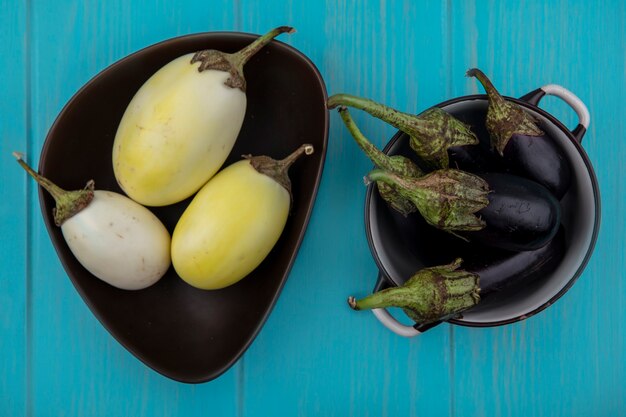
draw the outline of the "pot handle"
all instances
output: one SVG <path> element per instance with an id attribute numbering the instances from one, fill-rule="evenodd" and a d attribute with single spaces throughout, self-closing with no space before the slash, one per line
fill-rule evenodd
<path id="1" fill-rule="evenodd" d="M 401 323 L 397 320 L 384 308 L 371 310 L 375 317 L 387 328 L 398 335 L 406 337 L 413 337 L 421 334 L 427 330 L 441 323 L 441 321 L 424 325 L 417 324 L 413 326 L 408 326 Z M 377 292 L 390 286 L 388 284 L 383 274 L 379 272 L 377 282 L 373 292 Z"/>
<path id="2" fill-rule="evenodd" d="M 560 85 L 552 84 L 548 84 L 525 95 L 521 99 L 533 105 L 537 106 L 542 98 L 547 95 L 552 95 L 560 98 L 572 107 L 577 114 L 578 115 L 579 123 L 572 133 L 578 142 L 580 143 L 588 128 L 590 121 L 590 114 L 585 104 L 573 93 Z"/>

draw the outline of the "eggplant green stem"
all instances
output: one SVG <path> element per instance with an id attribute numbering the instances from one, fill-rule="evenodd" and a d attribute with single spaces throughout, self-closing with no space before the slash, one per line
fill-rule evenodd
<path id="1" fill-rule="evenodd" d="M 365 111 L 371 115 L 384 121 L 401 130 L 405 131 L 425 126 L 425 123 L 416 116 L 408 113 L 401 112 L 393 108 L 371 100 L 348 94 L 337 94 L 330 97 L 327 103 L 328 109 L 333 109 L 340 105 L 348 106 Z"/>
<path id="2" fill-rule="evenodd" d="M 338 111 L 345 125 L 358 145 L 376 166 L 384 169 L 391 170 L 394 168 L 389 164 L 388 157 L 368 140 L 362 133 L 352 118 L 347 108 L 348 107 L 343 106 L 339 106 Z"/>
<path id="3" fill-rule="evenodd" d="M 309 144 L 303 144 L 297 149 L 289 155 L 283 159 L 278 161 L 277 163 L 280 167 L 283 172 L 287 172 L 290 166 L 298 159 L 303 155 L 310 155 L 314 153 L 314 149 L 313 145 Z"/>
<path id="4" fill-rule="evenodd" d="M 352 296 L 348 298 L 348 302 L 351 308 L 357 311 L 381 308 L 397 307 L 406 308 L 411 300 L 411 290 L 405 287 L 396 287 L 393 292 L 388 289 L 379 291 L 359 300 Z M 412 302 L 421 306 L 422 300 L 417 298 Z"/>
<path id="5" fill-rule="evenodd" d="M 403 156 L 397 155 L 390 156 L 381 151 L 366 138 L 356 124 L 345 106 L 342 105 L 338 107 L 338 111 L 344 123 L 352 136 L 358 145 L 370 159 L 376 167 L 395 172 L 402 175 L 413 176 L 419 177 L 424 173 L 409 159 Z"/>
<path id="6" fill-rule="evenodd" d="M 373 181 L 376 182 L 380 181 L 393 186 L 398 187 L 403 187 L 407 188 L 411 186 L 409 182 L 405 181 L 403 177 L 388 171 L 381 169 L 373 169 L 365 178 L 369 181 L 366 181 L 366 185 Z"/>
<path id="7" fill-rule="evenodd" d="M 231 76 L 224 82 L 228 87 L 237 88 L 244 92 L 246 91 L 246 81 L 243 72 L 243 68 L 250 58 L 270 42 L 277 36 L 282 33 L 291 33 L 296 32 L 294 28 L 287 26 L 282 26 L 274 29 L 256 39 L 256 40 L 239 51 L 231 54 L 215 50 L 209 49 L 196 52 L 189 63 L 201 63 L 198 67 L 198 71 L 214 70 L 228 72 Z"/>
<path id="8" fill-rule="evenodd" d="M 513 135 L 517 134 L 534 137 L 543 135 L 544 133 L 539 127 L 535 118 L 522 109 L 519 105 L 502 97 L 485 74 L 480 70 L 476 68 L 472 68 L 465 73 L 469 77 L 476 77 L 483 86 L 487 94 L 489 102 L 486 118 L 486 127 L 491 139 L 491 144 L 502 156 L 509 141 Z"/>
<path id="9" fill-rule="evenodd" d="M 56 201 L 62 198 L 69 192 L 59 187 L 53 183 L 49 180 L 33 170 L 23 159 L 24 155 L 18 152 L 13 152 L 13 156 L 17 159 L 17 161 L 28 174 L 40 185 L 47 191 L 49 192 Z"/>
<path id="10" fill-rule="evenodd" d="M 348 305 L 355 310 L 362 310 L 393 307 L 403 308 L 410 317 L 420 324 L 425 324 L 457 316 L 462 312 L 476 305 L 480 300 L 479 275 L 459 269 L 462 262 L 460 258 L 449 264 L 422 269 L 409 278 L 402 286 L 385 289 L 358 300 L 353 297 L 348 297 Z"/>
<path id="11" fill-rule="evenodd" d="M 476 68 L 470 68 L 466 73 L 466 77 L 473 77 L 477 78 L 485 90 L 489 97 L 489 100 L 492 101 L 504 104 L 505 100 L 504 99 L 495 87 L 491 81 L 480 69 Z"/>
<path id="12" fill-rule="evenodd" d="M 369 141 L 361 132 L 352 118 L 347 108 L 343 105 L 338 108 L 341 117 L 352 136 L 358 145 L 376 166 L 404 176 L 415 177 L 423 176 L 423 173 L 412 160 L 402 155 L 388 155 L 381 151 Z M 415 211 L 416 208 L 412 202 L 402 197 L 390 186 L 384 183 L 377 183 L 378 191 L 381 197 L 395 210 L 406 216 Z"/>
<path id="13" fill-rule="evenodd" d="M 478 139 L 468 126 L 438 107 L 431 108 L 418 115 L 401 112 L 383 104 L 367 99 L 347 94 L 337 94 L 330 97 L 327 102 L 327 107 L 331 109 L 341 105 L 349 106 L 365 111 L 371 115 L 380 119 L 402 131 L 410 137 L 410 146 L 427 166 L 433 169 L 442 168 L 448 168 L 449 164 L 448 149 L 452 147 L 478 144 Z"/>
<path id="14" fill-rule="evenodd" d="M 303 144 L 288 156 L 281 160 L 276 160 L 270 157 L 262 155 L 261 156 L 243 155 L 243 158 L 248 159 L 253 168 L 260 173 L 268 176 L 280 184 L 291 194 L 291 182 L 288 175 L 288 171 L 292 164 L 303 155 L 310 155 L 314 153 L 314 147 L 310 144 Z"/>
<path id="15" fill-rule="evenodd" d="M 295 28 L 288 26 L 280 26 L 270 31 L 256 39 L 255 41 L 239 51 L 233 54 L 233 62 L 237 64 L 239 68 L 243 68 L 250 58 L 279 35 L 283 33 L 291 34 L 295 33 Z"/>
<path id="16" fill-rule="evenodd" d="M 36 172 L 24 161 L 22 153 L 17 152 L 13 152 L 13 156 L 17 159 L 17 161 L 35 181 L 51 194 L 55 201 L 56 206 L 53 210 L 53 214 L 56 226 L 61 226 L 67 220 L 88 206 L 93 199 L 94 195 L 94 184 L 93 180 L 89 180 L 84 190 L 67 191 L 61 188 L 46 178 Z"/>

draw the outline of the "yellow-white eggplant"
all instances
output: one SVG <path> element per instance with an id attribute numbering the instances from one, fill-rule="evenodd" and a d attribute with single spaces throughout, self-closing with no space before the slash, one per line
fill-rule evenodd
<path id="1" fill-rule="evenodd" d="M 191 202 L 179 220 L 172 235 L 172 263 L 179 276 L 192 286 L 202 289 L 219 289 L 234 284 L 246 276 L 262 262 L 277 242 L 286 224 L 291 204 L 291 184 L 288 174 L 289 167 L 300 155 L 313 153 L 313 146 L 306 144 L 284 159 L 277 161 L 266 156 L 248 156 L 222 170 L 201 189 Z"/>
<path id="2" fill-rule="evenodd" d="M 139 203 L 150 206 L 163 206 L 178 202 L 192 195 L 206 183 L 220 168 L 232 149 L 242 125 L 246 110 L 246 83 L 243 73 L 245 62 L 280 33 L 293 32 L 292 28 L 284 26 L 274 29 L 238 52 L 229 54 L 214 50 L 206 50 L 181 56 L 165 65 L 147 80 L 134 96 L 121 119 L 114 141 L 112 158 L 115 177 L 126 194 Z"/>
<path id="3" fill-rule="evenodd" d="M 84 190 L 65 191 L 31 169 L 22 159 L 21 155 L 16 153 L 17 160 L 37 182 L 53 196 L 56 202 L 54 213 L 55 224 L 61 227 L 62 233 L 72 253 L 77 259 L 91 274 L 117 288 L 128 290 L 136 290 L 145 288 L 155 283 L 163 276 L 170 266 L 170 235 L 158 218 L 146 208 L 125 196 L 111 191 L 94 190 L 92 180 Z"/>

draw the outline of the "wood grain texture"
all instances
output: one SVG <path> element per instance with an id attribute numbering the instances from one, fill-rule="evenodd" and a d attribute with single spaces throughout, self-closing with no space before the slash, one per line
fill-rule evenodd
<path id="1" fill-rule="evenodd" d="M 142 416 L 291 416 L 296 415 L 409 416 L 614 416 L 626 414 L 626 326 L 621 316 L 626 307 L 623 211 L 626 207 L 622 163 L 625 156 L 623 102 L 626 92 L 626 11 L 623 2 L 549 1 L 424 2 L 380 0 L 171 1 L 0 1 L 0 52 L 3 98 L 0 103 L 1 173 L 0 192 L 0 259 L 6 270 L 0 283 L 0 416 Z M 332 114 L 326 165 L 315 208 L 297 260 L 276 307 L 253 345 L 232 369 L 214 382 L 195 386 L 175 383 L 147 368 L 120 346 L 97 322 L 73 288 L 55 254 L 42 222 L 36 189 L 13 162 L 10 152 L 22 148 L 35 166 L 47 131 L 66 101 L 96 73 L 127 54 L 164 39 L 193 32 L 231 30 L 261 33 L 282 23 L 296 26 L 296 34 L 280 37 L 310 57 L 324 76 L 329 94 L 345 92 L 368 97 L 414 113 L 451 97 L 482 91 L 463 72 L 472 65 L 482 68 L 507 95 L 519 96 L 544 84 L 559 83 L 576 93 L 591 109 L 592 123 L 583 143 L 596 168 L 603 200 L 603 224 L 595 254 L 579 282 L 559 302 L 541 314 L 516 325 L 492 329 L 471 329 L 442 325 L 410 341 L 391 334 L 368 313 L 351 312 L 344 301 L 348 295 L 366 295 L 374 285 L 376 268 L 368 250 L 363 223 L 364 176 L 372 164 L 361 154 L 336 114 Z M 356 110 L 351 112 L 366 135 L 376 144 L 383 147 L 395 129 Z M 576 115 L 561 101 L 549 97 L 540 105 L 574 128 Z"/>
<path id="2" fill-rule="evenodd" d="M 363 296 L 373 288 L 377 271 L 367 246 L 362 213 L 365 190 L 362 178 L 373 166 L 355 144 L 337 114 L 333 110 L 326 167 L 313 216 L 294 268 L 272 315 L 258 338 L 244 357 L 244 408 L 246 416 L 289 415 L 361 416 L 428 415 L 447 415 L 449 410 L 450 381 L 448 328 L 433 330 L 432 337 L 408 341 L 391 336 L 368 312 L 355 313 L 348 308 L 346 298 L 353 294 Z M 329 93 L 350 92 L 400 106 L 407 106 L 412 112 L 427 105 L 426 97 L 443 98 L 446 92 L 437 90 L 440 68 L 445 67 L 445 51 L 430 50 L 434 65 L 422 66 L 414 51 L 446 33 L 445 10 L 435 4 L 417 10 L 402 2 L 354 1 L 303 2 L 293 1 L 286 5 L 243 1 L 241 6 L 244 11 L 241 29 L 263 33 L 266 17 L 272 25 L 287 22 L 298 29 L 287 41 L 309 56 L 318 66 L 326 82 Z M 355 119 L 373 142 L 381 146 L 391 137 L 394 129 L 355 110 Z M 430 36 L 424 38 L 409 29 L 415 24 Z M 409 67 L 414 76 L 405 87 L 405 79 Z M 393 57 L 407 57 L 405 63 Z M 409 38 L 396 33 L 411 34 Z"/>
<path id="3" fill-rule="evenodd" d="M 29 101 L 25 98 L 28 94 L 28 71 L 27 50 L 29 41 L 26 8 L 24 3 L 13 7 L 8 0 L 0 3 L 0 36 L 2 42 L 0 58 L 2 98 L 0 102 L 0 173 L 2 177 L 0 185 L 0 263 L 4 269 L 0 277 L 0 359 L 0 415 L 22 415 L 27 408 L 28 395 L 27 372 L 28 368 L 27 335 L 28 331 L 27 294 L 29 275 L 28 260 L 28 231 L 26 215 L 32 205 L 27 198 L 28 184 L 11 153 L 15 151 L 28 151 L 28 124 L 27 120 Z"/>
<path id="4" fill-rule="evenodd" d="M 37 200 L 33 193 L 33 216 L 30 220 L 32 235 L 32 307 L 30 312 L 33 323 L 32 337 L 31 406 L 33 415 L 94 416 L 132 415 L 169 416 L 201 415 L 210 412 L 219 415 L 237 415 L 237 366 L 214 382 L 197 386 L 180 384 L 165 378 L 146 367 L 117 343 L 96 320 L 77 294 L 57 259 L 42 221 Z M 33 144 L 30 159 L 36 162 L 47 131 L 62 107 L 79 88 L 99 71 L 131 52 L 167 38 L 195 32 L 232 28 L 234 15 L 230 2 L 135 2 L 117 1 L 76 3 L 67 1 L 63 7 L 54 2 L 34 2 L 32 13 L 33 39 L 31 55 L 33 72 Z"/>
<path id="5" fill-rule="evenodd" d="M 625 202 L 622 158 L 626 155 L 623 118 L 616 112 L 626 92 L 624 65 L 625 60 L 624 3 L 619 1 L 603 3 L 602 7 L 586 2 L 546 2 L 540 1 L 471 3 L 459 1 L 453 3 L 453 90 L 456 95 L 476 92 L 476 81 L 463 79 L 463 69 L 476 65 L 490 75 L 503 94 L 518 96 L 548 83 L 561 84 L 579 96 L 591 110 L 591 126 L 582 142 L 596 169 L 602 197 L 602 224 L 599 241 L 589 266 L 571 290 L 557 303 L 542 313 L 519 324 L 487 330 L 457 328 L 454 335 L 455 399 L 456 415 L 551 416 L 610 416 L 626 414 L 626 369 L 625 354 L 626 328 L 621 317 L 626 297 L 623 273 L 626 263 L 623 253 L 626 228 L 621 211 Z M 572 128 L 577 124 L 575 112 L 557 98 L 542 100 L 542 106 Z"/>

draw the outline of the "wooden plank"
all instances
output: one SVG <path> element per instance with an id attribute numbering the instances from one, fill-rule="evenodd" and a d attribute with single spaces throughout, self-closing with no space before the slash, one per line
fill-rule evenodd
<path id="1" fill-rule="evenodd" d="M 0 352 L 3 356 L 0 395 L 6 415 L 327 415 L 520 415 L 553 416 L 621 415 L 626 413 L 626 326 L 619 315 L 625 308 L 623 237 L 626 233 L 621 158 L 626 155 L 621 135 L 625 126 L 619 111 L 626 92 L 624 5 L 616 0 L 600 4 L 556 1 L 420 4 L 378 1 L 200 2 L 122 2 L 33 2 L 32 32 L 28 32 L 26 3 L 1 2 L 2 67 L 6 72 L 1 107 L 2 163 L 1 207 L 2 259 L 7 280 L 0 280 Z M 364 189 L 360 178 L 371 167 L 352 142 L 337 115 L 333 114 L 327 163 L 315 211 L 293 272 L 271 317 L 241 363 L 216 381 L 198 386 L 178 384 L 153 373 L 118 345 L 94 319 L 70 284 L 55 255 L 41 220 L 35 188 L 15 166 L 8 153 L 17 148 L 27 150 L 29 161 L 36 164 L 45 134 L 61 107 L 81 85 L 107 65 L 141 47 L 172 36 L 196 31 L 237 29 L 259 33 L 284 22 L 294 25 L 299 32 L 283 39 L 312 58 L 324 76 L 330 93 L 347 92 L 367 96 L 409 111 L 418 111 L 450 97 L 479 91 L 475 82 L 462 77 L 466 68 L 476 65 L 486 70 L 506 94 L 518 96 L 541 85 L 556 81 L 578 94 L 592 109 L 592 126 L 583 143 L 597 169 L 603 197 L 603 227 L 594 257 L 578 283 L 563 299 L 543 313 L 517 325 L 487 330 L 453 328 L 443 325 L 414 340 L 401 339 L 381 327 L 370 314 L 352 312 L 344 305 L 347 294 L 364 295 L 374 283 L 375 267 L 366 244 L 362 221 Z M 383 146 L 394 130 L 362 114 L 352 112 L 365 132 L 377 144 Z M 556 99 L 546 99 L 544 107 L 569 125 L 575 125 L 575 115 Z M 25 40 L 32 33 L 32 98 L 28 98 Z M 27 142 L 29 101 L 32 105 L 32 140 Z M 32 292 L 27 295 L 27 276 L 32 277 Z M 31 334 L 27 332 L 28 317 L 32 318 Z M 32 349 L 29 368 L 26 346 Z"/>
<path id="2" fill-rule="evenodd" d="M 27 119 L 29 101 L 25 98 L 28 93 L 28 45 L 27 6 L 25 1 L 15 2 L 1 0 L 0 5 L 0 49 L 0 66 L 3 70 L 3 76 L 0 82 L 3 95 L 0 105 L 0 114 L 2 118 L 0 125 L 0 175 L 3 179 L 0 183 L 0 252 L 2 256 L 3 276 L 0 280 L 0 361 L 0 403 L 2 403 L 2 413 L 13 416 L 26 415 L 27 389 L 27 316 L 26 312 L 28 271 L 25 254 L 28 246 L 28 236 L 27 221 L 29 215 L 27 196 L 28 185 L 24 173 L 15 162 L 11 154 L 14 150 L 28 152 L 27 143 L 28 126 Z"/>
<path id="3" fill-rule="evenodd" d="M 624 120 L 614 110 L 622 108 L 626 90 L 625 57 L 626 37 L 623 23 L 626 19 L 624 2 L 614 1 L 600 4 L 585 2 L 544 1 L 470 3 L 456 0 L 452 5 L 453 51 L 453 93 L 459 95 L 477 91 L 476 82 L 463 79 L 463 70 L 472 66 L 483 68 L 506 95 L 519 96 L 544 84 L 558 83 L 575 92 L 589 107 L 592 116 L 591 125 L 583 144 L 595 166 L 603 198 L 602 228 L 595 253 L 585 272 L 569 293 L 546 311 L 519 324 L 487 330 L 459 328 L 454 331 L 455 415 L 557 416 L 624 415 L 626 411 L 626 325 L 620 316 L 626 305 L 626 294 L 623 273 L 626 263 L 623 253 L 623 238 L 626 233 L 626 224 L 623 219 L 625 183 L 620 174 L 626 149 L 623 139 Z M 557 99 L 549 98 L 540 104 L 571 127 L 576 125 L 575 113 Z"/>
<path id="4" fill-rule="evenodd" d="M 208 412 L 217 415 L 237 415 L 237 366 L 214 382 L 197 386 L 185 385 L 168 380 L 146 367 L 118 344 L 95 319 L 75 291 L 57 259 L 43 224 L 33 186 L 31 198 L 35 216 L 31 220 L 33 277 L 32 296 L 33 337 L 32 346 L 32 415 L 97 416 L 127 415 L 176 416 L 204 415 Z M 33 2 L 33 132 L 35 138 L 30 156 L 31 161 L 37 161 L 46 132 L 66 101 L 87 81 L 99 71 L 125 55 L 150 44 L 172 37 L 194 32 L 213 30 L 233 30 L 234 10 L 230 2 L 183 1 L 161 2 L 94 1 L 84 2 L 61 1 L 57 2 Z"/>
<path id="5" fill-rule="evenodd" d="M 448 415 L 450 395 L 449 327 L 443 326 L 413 340 L 404 339 L 383 328 L 369 312 L 352 312 L 346 304 L 347 295 L 363 296 L 372 290 L 376 277 L 376 268 L 367 246 L 362 215 L 365 190 L 361 179 L 372 166 L 350 137 L 337 114 L 333 112 L 325 171 L 308 231 L 289 279 L 273 312 L 258 338 L 244 357 L 243 406 L 246 416 L 289 415 L 389 415 Z M 243 1 L 241 30 L 260 33 L 277 24 L 290 24 L 297 28 L 297 33 L 283 39 L 310 57 L 321 71 L 330 94 L 344 92 L 370 97 L 408 111 L 416 111 L 445 98 L 447 85 L 441 70 L 446 67 L 446 10 L 434 3 L 412 8 L 411 2 L 347 1 L 264 2 L 260 3 Z M 380 147 L 395 133 L 393 128 L 356 110 L 352 112 L 364 132 Z M 429 64 L 423 65 L 423 55 L 428 56 Z"/>

